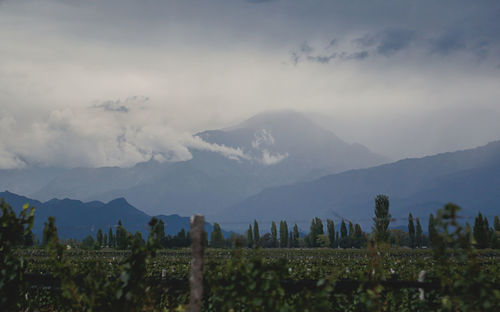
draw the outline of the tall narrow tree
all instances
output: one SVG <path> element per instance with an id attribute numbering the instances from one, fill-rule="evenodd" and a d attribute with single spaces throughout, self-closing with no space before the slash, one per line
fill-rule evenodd
<path id="1" fill-rule="evenodd" d="M 488 247 L 490 242 L 489 237 L 489 231 L 490 233 L 488 221 L 486 217 L 483 218 L 482 214 L 479 212 L 477 218 L 476 216 L 473 228 L 473 235 L 475 239 L 476 243 L 476 247 L 480 249 L 483 249 Z"/>
<path id="2" fill-rule="evenodd" d="M 247 231 L 247 239 L 248 247 L 251 248 L 253 247 L 253 236 L 252 225 L 250 224 L 249 223 L 249 227 Z"/>
<path id="3" fill-rule="evenodd" d="M 335 248 L 336 244 L 335 239 L 335 228 L 333 220 L 329 219 L 327 219 L 327 230 L 328 238 L 330 242 L 330 246 L 331 248 Z"/>
<path id="4" fill-rule="evenodd" d="M 341 223 L 340 234 L 340 239 L 339 246 L 342 248 L 347 248 L 348 234 L 348 232 L 346 224 L 344 220 L 343 219 Z"/>
<path id="5" fill-rule="evenodd" d="M 354 246 L 352 247 L 359 248 L 364 247 L 365 243 L 365 238 L 360 225 L 358 224 L 356 224 L 354 230 L 353 241 L 352 245 Z"/>
<path id="6" fill-rule="evenodd" d="M 410 212 L 408 219 L 408 232 L 410 243 L 410 248 L 415 248 L 416 243 L 415 232 L 415 228 L 412 214 Z"/>
<path id="7" fill-rule="evenodd" d="M 428 229 L 429 237 L 429 241 L 431 246 L 435 243 L 436 235 L 437 237 L 437 232 L 436 228 L 434 215 L 431 213 L 429 217 Z"/>
<path id="8" fill-rule="evenodd" d="M 273 248 L 276 248 L 277 246 L 277 229 L 276 224 L 273 220 L 272 222 L 271 229 L 271 243 Z"/>
<path id="9" fill-rule="evenodd" d="M 96 236 L 96 240 L 99 247 L 103 247 L 104 246 L 103 241 L 103 234 L 101 229 L 99 228 Z"/>
<path id="10" fill-rule="evenodd" d="M 422 248 L 423 246 L 423 232 L 421 224 L 418 217 L 417 219 L 416 217 L 416 244 L 418 248 Z"/>
<path id="11" fill-rule="evenodd" d="M 109 246 L 110 248 L 114 248 L 115 246 L 115 235 L 114 237 L 112 228 L 109 228 L 108 236 Z"/>
<path id="12" fill-rule="evenodd" d="M 388 231 L 388 227 L 391 219 L 391 215 L 389 213 L 389 200 L 388 196 L 380 194 L 375 199 L 375 217 L 373 218 L 374 224 L 373 233 L 374 231 L 376 242 L 388 242 L 389 240 L 390 232 Z"/>
<path id="13" fill-rule="evenodd" d="M 293 231 L 293 243 L 292 247 L 296 248 L 299 247 L 299 232 L 297 224 L 294 224 Z"/>
<path id="14" fill-rule="evenodd" d="M 254 246 L 256 247 L 260 245 L 260 237 L 259 228 L 258 224 L 256 220 L 254 220 L 253 235 Z"/>
<path id="15" fill-rule="evenodd" d="M 213 226 L 213 230 L 211 234 L 210 242 L 210 246 L 216 248 L 220 248 L 224 247 L 224 237 L 220 226 L 218 223 L 214 223 Z"/>
<path id="16" fill-rule="evenodd" d="M 280 247 L 284 248 L 288 247 L 288 243 L 289 233 L 287 223 L 287 222 L 283 220 L 281 221 L 280 222 L 280 227 L 279 231 L 280 237 Z"/>
<path id="17" fill-rule="evenodd" d="M 46 245 L 52 242 L 57 244 L 58 240 L 58 235 L 57 228 L 55 224 L 55 220 L 56 220 L 54 216 L 50 216 L 47 220 L 49 221 L 44 224 L 43 234 L 42 245 Z"/>

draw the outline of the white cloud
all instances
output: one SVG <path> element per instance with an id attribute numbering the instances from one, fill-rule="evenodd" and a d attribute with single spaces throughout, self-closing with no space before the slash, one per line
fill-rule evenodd
<path id="1" fill-rule="evenodd" d="M 262 151 L 262 157 L 260 160 L 261 163 L 265 165 L 273 165 L 277 164 L 283 160 L 288 157 L 288 153 L 282 154 L 276 153 L 278 154 L 271 154 L 268 150 L 264 149 Z"/>
<path id="2" fill-rule="evenodd" d="M 230 159 L 237 160 L 250 159 L 241 149 L 236 149 L 221 145 L 208 143 L 188 133 L 169 127 L 167 122 L 161 116 L 158 111 L 142 106 L 138 108 L 133 106 L 128 107 L 127 113 L 122 110 L 101 112 L 93 107 L 82 108 L 67 108 L 54 110 L 47 117 L 34 120 L 27 124 L 20 123 L 12 116 L 3 116 L 0 122 L 0 168 L 18 168 L 30 164 L 70 167 L 83 166 L 97 167 L 102 166 L 131 166 L 138 162 L 146 161 L 152 158 L 161 161 L 178 161 L 187 160 L 192 157 L 189 149 L 205 150 L 218 153 Z"/>

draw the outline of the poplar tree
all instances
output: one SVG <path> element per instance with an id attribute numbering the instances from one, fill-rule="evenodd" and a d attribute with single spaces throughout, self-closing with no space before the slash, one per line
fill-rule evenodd
<path id="1" fill-rule="evenodd" d="M 275 248 L 277 247 L 277 230 L 276 223 L 273 221 L 272 220 L 271 231 L 272 247 Z"/>
<path id="2" fill-rule="evenodd" d="M 253 233 L 251 224 L 249 224 L 249 227 L 247 231 L 247 239 L 248 247 L 251 248 L 253 247 Z"/>
<path id="3" fill-rule="evenodd" d="M 116 231 L 116 245 L 118 249 L 123 249 L 121 250 L 127 249 L 129 244 L 128 239 L 128 233 L 124 227 L 123 228 L 122 224 L 120 219 L 118 222 L 118 225 Z"/>
<path id="4" fill-rule="evenodd" d="M 299 247 L 299 232 L 297 224 L 294 224 L 293 231 L 293 242 L 292 247 Z"/>
<path id="5" fill-rule="evenodd" d="M 97 243 L 99 247 L 99 248 L 103 246 L 103 234 L 101 229 L 99 227 L 96 237 Z"/>
<path id="6" fill-rule="evenodd" d="M 410 246 L 411 248 L 415 248 L 415 240 L 416 242 L 415 235 L 415 228 L 412 215 L 410 212 L 408 219 L 408 233 L 410 241 Z"/>
<path id="7" fill-rule="evenodd" d="M 218 248 L 222 248 L 224 245 L 224 237 L 220 226 L 218 223 L 214 223 L 213 226 L 213 230 L 211 234 L 210 242 L 210 246 L 213 247 Z"/>
<path id="8" fill-rule="evenodd" d="M 254 220 L 253 235 L 253 239 L 254 245 L 255 247 L 259 246 L 260 241 L 260 237 L 259 228 L 258 224 L 256 220 Z"/>
<path id="9" fill-rule="evenodd" d="M 353 247 L 354 235 L 355 230 L 354 229 L 353 223 L 350 220 L 348 224 L 349 232 L 349 233 L 347 241 L 347 248 L 349 248 Z"/>
<path id="10" fill-rule="evenodd" d="M 307 241 L 309 246 L 312 247 L 316 247 L 318 246 L 317 241 L 317 237 L 320 235 L 324 234 L 323 225 L 321 219 L 317 217 L 316 217 L 311 221 L 310 231 L 309 235 L 307 237 Z"/>
<path id="11" fill-rule="evenodd" d="M 110 248 L 114 248 L 115 246 L 115 237 L 114 237 L 112 228 L 109 228 L 108 237 L 109 246 Z"/>
<path id="12" fill-rule="evenodd" d="M 327 230 L 328 238 L 330 242 L 330 246 L 331 248 L 335 248 L 336 244 L 335 237 L 335 228 L 333 220 L 329 219 L 327 219 Z"/>
<path id="13" fill-rule="evenodd" d="M 340 240 L 339 244 L 341 248 L 346 248 L 347 244 L 348 237 L 348 233 L 346 224 L 344 220 L 343 219 L 341 223 L 340 236 Z"/>
<path id="14" fill-rule="evenodd" d="M 428 230 L 429 236 L 429 240 L 432 246 L 435 242 L 436 236 L 437 236 L 437 232 L 435 224 L 435 219 L 433 214 L 431 213 L 429 217 Z"/>
<path id="15" fill-rule="evenodd" d="M 387 195 L 379 194 L 375 199 L 375 217 L 373 218 L 374 224 L 373 231 L 375 235 L 375 240 L 378 242 L 388 242 L 389 240 L 390 232 L 388 231 L 388 227 L 391 219 L 391 215 L 389 213 L 389 199 Z"/>
<path id="16" fill-rule="evenodd" d="M 49 244 L 51 242 L 58 242 L 58 235 L 57 228 L 55 224 L 55 220 L 56 220 L 54 216 L 50 216 L 48 219 L 48 223 L 47 221 L 44 225 L 42 240 L 42 244 L 45 245 Z"/>
<path id="17" fill-rule="evenodd" d="M 490 232 L 487 218 L 485 216 L 484 219 L 482 215 L 479 211 L 477 218 L 476 216 L 473 228 L 473 235 L 475 239 L 477 248 L 482 249 L 487 248 L 489 245 L 489 232 Z"/>
<path id="18" fill-rule="evenodd" d="M 355 226 L 352 245 L 356 248 L 360 248 L 364 246 L 365 244 L 365 238 L 362 231 L 361 226 L 358 224 L 355 225 Z"/>
<path id="19" fill-rule="evenodd" d="M 288 227 L 286 221 L 282 221 L 284 220 L 280 221 L 280 231 L 279 229 L 280 237 L 280 246 L 281 248 L 285 248 L 288 247 L 288 242 L 289 234 Z"/>
<path id="20" fill-rule="evenodd" d="M 423 232 L 421 224 L 418 217 L 417 219 L 416 217 L 416 244 L 418 248 L 422 248 L 423 244 Z"/>

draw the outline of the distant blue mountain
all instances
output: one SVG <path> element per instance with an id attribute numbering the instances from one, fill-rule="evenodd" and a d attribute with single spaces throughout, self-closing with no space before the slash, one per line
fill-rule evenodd
<path id="1" fill-rule="evenodd" d="M 152 217 L 137 209 L 131 205 L 123 198 L 118 198 L 106 203 L 98 201 L 84 202 L 78 200 L 64 199 L 53 199 L 43 203 L 38 201 L 6 191 L 7 192 L 0 192 L 0 198 L 3 198 L 15 211 L 19 212 L 25 204 L 35 207 L 35 223 L 33 232 L 41 239 L 44 224 L 47 220 L 49 216 L 55 216 L 58 233 L 60 238 L 70 238 L 81 239 L 90 234 L 95 235 L 100 227 L 106 234 L 109 228 L 114 228 L 120 219 L 125 228 L 132 233 L 139 231 L 145 238 L 149 231 L 148 223 Z M 187 232 L 190 227 L 189 217 L 182 217 L 178 215 L 160 215 L 156 217 L 164 221 L 165 225 L 165 234 L 176 235 L 183 227 Z M 213 231 L 213 227 L 210 223 L 206 222 L 205 229 L 209 234 Z M 230 233 L 223 231 L 226 236 Z"/>
<path id="2" fill-rule="evenodd" d="M 350 219 L 363 225 L 366 230 L 370 228 L 374 212 L 374 198 L 379 194 L 387 194 L 390 199 L 390 211 L 395 220 L 391 226 L 398 226 L 407 224 L 406 218 L 410 212 L 416 217 L 420 217 L 424 226 L 427 224 L 427 217 L 449 202 L 454 202 L 463 208 L 461 214 L 473 222 L 473 217 L 480 211 L 487 216 L 500 215 L 500 140 L 484 146 L 472 149 L 435 155 L 421 158 L 407 159 L 371 168 L 347 171 L 339 174 L 328 175 L 313 181 L 269 188 L 227 209 L 224 220 L 228 221 L 226 228 L 237 221 L 258 219 L 271 220 L 285 219 L 301 223 L 305 228 L 312 217 L 330 218 L 338 220 L 342 218 Z"/>

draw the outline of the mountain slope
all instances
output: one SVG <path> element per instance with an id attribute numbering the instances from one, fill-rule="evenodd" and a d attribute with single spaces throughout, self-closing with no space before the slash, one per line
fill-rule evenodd
<path id="1" fill-rule="evenodd" d="M 486 215 L 498 214 L 500 206 L 500 141 L 473 149 L 414 159 L 406 159 L 393 163 L 366 169 L 354 170 L 328 176 L 312 181 L 267 189 L 229 208 L 225 214 L 228 221 L 241 220 L 253 220 L 256 216 L 276 220 L 286 218 L 304 223 L 315 216 L 322 217 L 355 219 L 367 227 L 371 224 L 374 204 L 373 200 L 378 193 L 387 194 L 391 200 L 391 212 L 394 217 L 405 218 L 410 211 L 415 216 L 425 218 L 450 200 L 464 207 L 463 215 L 472 216 L 480 210 Z"/>
<path id="2" fill-rule="evenodd" d="M 33 232 L 40 238 L 42 237 L 43 227 L 49 216 L 55 216 L 58 233 L 60 238 L 72 238 L 81 239 L 90 234 L 94 236 L 100 227 L 106 234 L 108 229 L 116 227 L 119 219 L 126 229 L 130 232 L 134 233 L 138 231 L 142 233 L 145 238 L 149 230 L 148 224 L 152 217 L 137 209 L 131 205 L 123 198 L 118 198 L 107 203 L 96 201 L 85 203 L 79 200 L 63 199 L 64 200 L 53 199 L 44 203 L 22 196 L 9 192 L 0 192 L 0 198 L 2 198 L 18 212 L 19 212 L 24 204 L 28 204 L 35 207 L 35 221 Z M 165 221 L 165 234 L 175 235 L 183 228 L 188 231 L 190 227 L 189 217 L 183 217 L 176 215 L 160 215 L 156 217 Z M 214 227 L 206 221 L 205 226 L 205 231 L 210 234 Z"/>
<path id="3" fill-rule="evenodd" d="M 282 111 L 259 114 L 231 128 L 201 132 L 196 135 L 209 143 L 241 149 L 247 157 L 239 161 L 227 158 L 217 153 L 199 150 L 191 150 L 193 158 L 187 161 L 166 163 L 150 162 L 138 164 L 131 168 L 108 167 L 104 168 L 74 168 L 63 172 L 35 192 L 29 193 L 30 197 L 44 200 L 68 197 L 86 201 L 97 200 L 106 202 L 118 197 L 124 197 L 133 205 L 150 214 L 159 214 L 165 211 L 182 214 L 202 213 L 216 220 L 225 207 L 232 205 L 268 187 L 314 179 L 326 174 L 357 168 L 363 168 L 387 162 L 386 158 L 372 153 L 362 145 L 345 143 L 331 132 L 320 127 L 299 113 L 291 111 Z"/>

